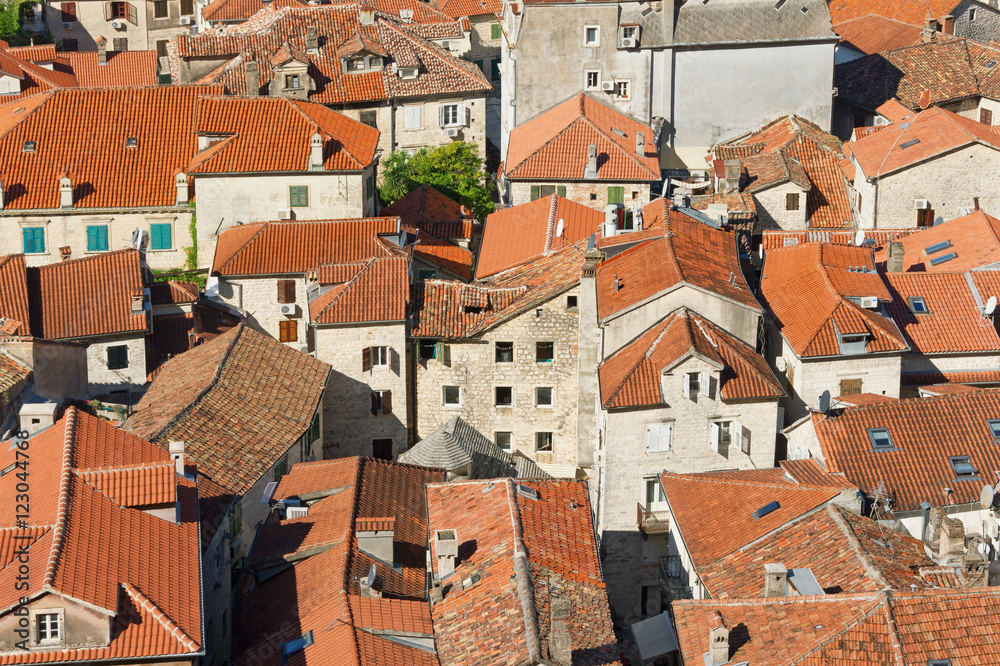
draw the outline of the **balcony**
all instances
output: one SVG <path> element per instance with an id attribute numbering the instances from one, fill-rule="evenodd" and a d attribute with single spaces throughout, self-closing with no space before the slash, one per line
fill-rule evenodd
<path id="1" fill-rule="evenodd" d="M 657 534 L 664 533 L 669 531 L 669 511 L 657 511 L 647 510 L 641 503 L 637 503 L 637 522 L 639 529 L 648 534 Z"/>
<path id="2" fill-rule="evenodd" d="M 672 600 L 693 598 L 693 591 L 688 582 L 688 574 L 683 568 L 679 555 L 668 555 L 660 557 L 658 563 L 661 592 L 667 599 Z"/>

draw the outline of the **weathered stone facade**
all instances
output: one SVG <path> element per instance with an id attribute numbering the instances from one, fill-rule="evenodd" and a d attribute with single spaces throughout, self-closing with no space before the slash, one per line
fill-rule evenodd
<path id="1" fill-rule="evenodd" d="M 799 230 L 808 228 L 807 209 L 807 200 L 808 190 L 792 182 L 786 182 L 776 186 L 754 192 L 753 197 L 757 212 L 760 228 L 764 230 Z M 796 204 L 794 208 L 789 208 L 789 195 L 794 195 Z"/>
<path id="2" fill-rule="evenodd" d="M 181 16 L 187 16 L 189 24 L 194 24 L 194 2 L 190 5 L 191 14 L 182 14 L 183 3 L 179 0 L 168 0 L 166 17 L 157 18 L 154 0 L 133 1 L 120 3 L 124 6 L 124 17 L 118 18 L 109 7 L 112 3 L 103 2 L 45 3 L 46 23 L 55 43 L 62 45 L 65 50 L 97 51 L 97 40 L 103 36 L 108 40 L 108 50 L 152 50 L 160 48 L 165 49 L 165 42 L 175 38 L 179 34 L 191 32 L 190 25 L 181 25 Z M 68 21 L 62 9 L 65 4 L 74 4 L 75 20 Z M 115 48 L 114 39 L 128 40 L 124 49 Z M 75 40 L 76 48 L 68 48 L 67 40 Z"/>
<path id="3" fill-rule="evenodd" d="M 1000 14 L 994 2 L 980 2 L 973 0 L 964 0 L 957 5 L 953 11 L 955 35 L 986 43 L 1000 39 Z"/>
<path id="4" fill-rule="evenodd" d="M 532 186 L 550 186 L 558 189 L 555 191 L 570 200 L 583 205 L 603 211 L 609 200 L 609 187 L 622 187 L 624 191 L 624 208 L 631 211 L 644 206 L 650 202 L 650 183 L 591 181 L 572 182 L 568 181 L 511 181 L 509 188 L 510 202 L 514 206 L 531 201 Z M 564 194 L 557 188 L 566 188 Z M 581 160 L 586 161 L 585 153 Z"/>
<path id="5" fill-rule="evenodd" d="M 219 301 L 246 312 L 248 325 L 277 339 L 281 339 L 279 322 L 290 320 L 296 321 L 296 331 L 295 340 L 285 342 L 290 346 L 301 351 L 310 351 L 307 339 L 309 308 L 306 286 L 309 284 L 303 275 L 241 276 L 219 278 Z M 278 280 L 293 280 L 295 284 L 295 317 L 289 317 L 281 314 L 278 299 Z"/>
<path id="6" fill-rule="evenodd" d="M 146 384 L 146 331 L 124 335 L 110 336 L 89 340 L 86 353 L 87 359 L 88 393 L 92 396 L 123 390 L 134 390 Z M 108 364 L 108 347 L 127 347 L 127 367 L 119 369 L 109 369 Z"/>

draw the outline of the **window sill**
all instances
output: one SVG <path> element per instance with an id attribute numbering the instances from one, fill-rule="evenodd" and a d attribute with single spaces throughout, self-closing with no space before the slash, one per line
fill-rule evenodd
<path id="1" fill-rule="evenodd" d="M 548 449 L 536 449 L 535 452 L 538 453 L 552 453 L 552 449 Z"/>
<path id="2" fill-rule="evenodd" d="M 107 252 L 110 251 L 106 249 L 104 250 L 89 250 L 89 249 L 84 252 L 85 255 L 93 255 L 102 254 Z"/>
<path id="3" fill-rule="evenodd" d="M 554 405 L 535 405 L 535 408 L 538 409 L 554 410 Z"/>
<path id="4" fill-rule="evenodd" d="M 147 248 L 146 252 L 149 253 L 175 252 L 177 248 L 165 248 L 157 249 Z"/>
<path id="5" fill-rule="evenodd" d="M 443 409 L 450 410 L 458 410 L 462 409 L 462 405 L 443 405 Z"/>
<path id="6" fill-rule="evenodd" d="M 28 257 L 35 256 L 49 256 L 52 254 L 48 252 L 36 253 L 29 253 L 25 252 L 24 255 Z"/>
<path id="7" fill-rule="evenodd" d="M 422 127 L 408 127 L 404 128 L 404 131 L 410 132 L 414 132 L 419 131 L 425 129 Z"/>
<path id="8" fill-rule="evenodd" d="M 513 409 L 513 405 L 494 405 L 495 409 L 500 410 L 511 410 Z"/>

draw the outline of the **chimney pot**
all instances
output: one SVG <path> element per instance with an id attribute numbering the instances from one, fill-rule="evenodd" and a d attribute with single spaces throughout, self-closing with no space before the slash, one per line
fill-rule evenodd
<path id="1" fill-rule="evenodd" d="M 314 133 L 311 137 L 310 143 L 311 149 L 309 166 L 309 170 L 316 171 L 320 171 L 324 170 L 323 145 L 323 140 L 320 134 Z"/>
<path id="2" fill-rule="evenodd" d="M 780 597 L 787 596 L 787 569 L 783 563 L 770 563 L 764 565 L 765 584 L 764 585 L 764 597 Z"/>
<path id="3" fill-rule="evenodd" d="M 636 133 L 636 153 L 641 156 L 645 156 L 645 133 L 640 131 Z"/>
<path id="4" fill-rule="evenodd" d="M 97 41 L 98 65 L 105 65 L 107 62 L 107 39 L 101 35 Z"/>
<path id="5" fill-rule="evenodd" d="M 185 476 L 185 441 L 171 440 L 168 444 L 168 451 L 172 460 L 175 462 L 176 475 Z"/>
<path id="6" fill-rule="evenodd" d="M 710 621 L 709 650 L 709 654 L 710 662 L 713 666 L 728 663 L 730 655 L 729 636 L 729 631 L 721 614 L 717 611 L 715 611 Z"/>
<path id="7" fill-rule="evenodd" d="M 71 179 L 67 176 L 64 176 L 59 179 L 60 207 L 63 208 L 72 208 L 74 203 L 73 198 L 73 187 Z"/>
<path id="8" fill-rule="evenodd" d="M 245 74 L 246 78 L 247 96 L 258 96 L 260 92 L 258 66 L 256 62 L 252 60 L 246 64 Z"/>
<path id="9" fill-rule="evenodd" d="M 921 37 L 923 43 L 930 43 L 936 41 L 936 33 L 938 30 L 938 25 L 936 20 L 932 16 L 927 16 L 924 20 Z"/>
<path id="10" fill-rule="evenodd" d="M 954 34 L 954 16 L 950 15 L 946 15 L 941 17 L 940 24 L 941 22 L 941 32 L 948 34 Z"/>
<path id="11" fill-rule="evenodd" d="M 315 26 L 311 25 L 306 28 L 305 44 L 307 51 L 312 54 L 318 53 L 318 39 Z"/>
<path id="12" fill-rule="evenodd" d="M 889 251 L 887 263 L 887 272 L 898 273 L 903 271 L 905 252 L 903 244 L 899 241 L 892 241 L 889 246 Z"/>
<path id="13" fill-rule="evenodd" d="M 180 172 L 175 176 L 176 194 L 176 205 L 182 205 L 187 204 L 189 201 L 188 181 L 185 172 Z"/>

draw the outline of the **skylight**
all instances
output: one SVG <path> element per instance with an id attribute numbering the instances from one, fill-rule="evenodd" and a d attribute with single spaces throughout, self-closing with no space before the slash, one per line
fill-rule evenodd
<path id="1" fill-rule="evenodd" d="M 957 253 L 951 251 L 951 253 L 933 258 L 930 261 L 931 265 L 935 266 L 944 263 L 953 259 L 957 258 Z"/>
<path id="2" fill-rule="evenodd" d="M 286 657 L 297 652 L 301 651 L 314 644 L 313 631 L 311 630 L 299 638 L 284 642 L 281 647 L 282 655 Z"/>
<path id="3" fill-rule="evenodd" d="M 912 139 L 899 145 L 901 149 L 905 149 L 913 146 L 920 143 L 920 139 Z"/>
<path id="4" fill-rule="evenodd" d="M 949 461 L 957 477 L 970 476 L 976 476 L 976 470 L 971 463 L 969 456 L 955 456 L 949 457 Z"/>
<path id="5" fill-rule="evenodd" d="M 127 137 L 125 140 L 125 148 L 136 148 L 138 144 L 136 137 Z"/>
<path id="6" fill-rule="evenodd" d="M 894 443 L 887 428 L 871 428 L 866 430 L 874 450 L 885 450 L 894 449 Z"/>
<path id="7" fill-rule="evenodd" d="M 1000 443 L 1000 420 L 989 420 L 987 423 L 995 440 Z"/>
<path id="8" fill-rule="evenodd" d="M 948 248 L 952 246 L 951 240 L 948 240 L 926 247 L 924 251 L 926 255 L 934 254 Z"/>
<path id="9" fill-rule="evenodd" d="M 986 63 L 985 67 L 989 69 L 989 68 L 993 68 L 997 63 L 997 60 L 991 60 Z"/>
<path id="10" fill-rule="evenodd" d="M 772 501 L 752 513 L 752 515 L 755 521 L 772 512 L 780 507 L 779 503 L 776 501 Z"/>
<path id="11" fill-rule="evenodd" d="M 909 307 L 914 314 L 925 314 L 929 313 L 929 309 L 923 297 L 909 297 L 907 300 Z"/>
<path id="12" fill-rule="evenodd" d="M 36 149 L 36 141 L 25 141 L 23 145 L 23 152 L 34 152 Z"/>
<path id="13" fill-rule="evenodd" d="M 777 0 L 777 1 L 774 6 L 776 10 L 780 10 L 783 5 L 785 4 L 786 0 Z"/>

